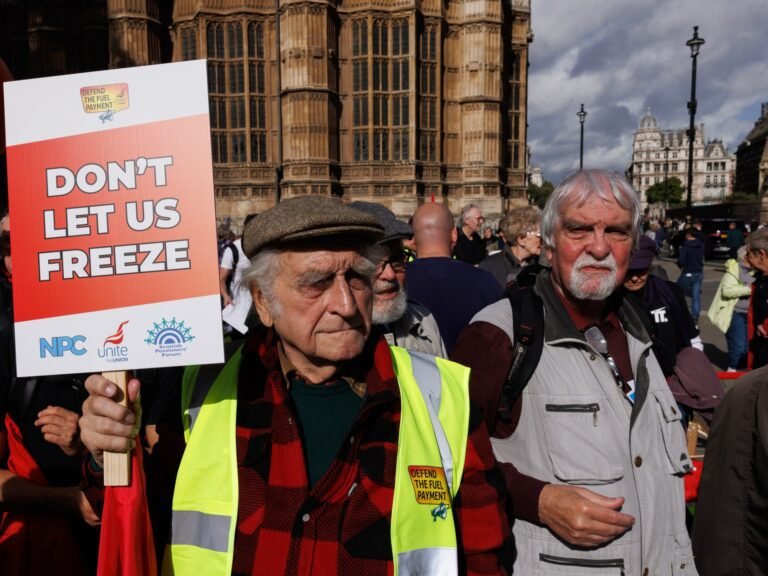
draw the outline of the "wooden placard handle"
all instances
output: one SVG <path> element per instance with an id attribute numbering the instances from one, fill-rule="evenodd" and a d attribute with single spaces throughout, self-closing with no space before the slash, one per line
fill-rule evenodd
<path id="1" fill-rule="evenodd" d="M 131 479 L 131 451 L 123 453 L 121 452 L 104 452 L 104 486 L 126 486 L 130 485 Z M 127 385 L 128 377 L 126 371 L 117 371 L 115 372 L 106 372 L 102 373 L 103 377 L 115 383 L 122 392 L 121 397 L 120 404 L 127 407 Z"/>

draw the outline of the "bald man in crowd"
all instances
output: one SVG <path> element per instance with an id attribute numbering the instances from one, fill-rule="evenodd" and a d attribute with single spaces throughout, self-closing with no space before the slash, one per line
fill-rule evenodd
<path id="1" fill-rule="evenodd" d="M 436 319 L 447 350 L 449 354 L 461 331 L 475 314 L 484 307 L 498 300 L 502 295 L 503 290 L 492 274 L 461 261 L 452 259 L 451 253 L 457 237 L 457 229 L 453 226 L 454 218 L 446 204 L 428 203 L 418 208 L 413 217 L 412 222 L 417 259 L 408 264 L 406 275 L 406 284 L 409 296 L 427 307 Z"/>

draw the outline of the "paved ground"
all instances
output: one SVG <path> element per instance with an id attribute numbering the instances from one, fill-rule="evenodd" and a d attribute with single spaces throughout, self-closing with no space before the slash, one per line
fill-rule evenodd
<path id="1" fill-rule="evenodd" d="M 725 370 L 728 364 L 727 349 L 724 333 L 712 325 L 707 317 L 706 313 L 714 297 L 724 270 L 724 260 L 710 260 L 705 263 L 702 291 L 702 301 L 699 325 L 702 339 L 705 344 L 705 352 L 712 363 L 718 370 Z M 656 261 L 665 269 L 670 281 L 676 281 L 679 275 L 679 270 L 674 259 L 661 258 Z"/>

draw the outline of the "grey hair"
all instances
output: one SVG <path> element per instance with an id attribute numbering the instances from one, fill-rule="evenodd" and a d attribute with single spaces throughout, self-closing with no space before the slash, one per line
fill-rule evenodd
<path id="1" fill-rule="evenodd" d="M 250 259 L 250 265 L 242 277 L 241 283 L 249 285 L 255 284 L 264 297 L 271 314 L 276 317 L 280 315 L 281 307 L 274 294 L 274 282 L 280 270 L 281 264 L 281 254 L 285 251 L 275 248 L 266 248 L 261 250 Z"/>
<path id="2" fill-rule="evenodd" d="M 753 232 L 748 236 L 747 243 L 749 250 L 756 251 L 764 250 L 768 254 L 768 228 L 760 228 Z"/>
<path id="3" fill-rule="evenodd" d="M 516 208 L 508 212 L 507 216 L 502 219 L 499 223 L 499 229 L 504 233 L 507 243 L 511 244 L 515 244 L 518 237 L 525 234 L 540 223 L 541 214 L 538 208 L 527 206 L 526 207 Z"/>
<path id="4" fill-rule="evenodd" d="M 480 210 L 480 208 L 477 204 L 469 203 L 462 207 L 459 218 L 459 225 L 462 225 L 466 223 L 467 215 L 472 209 L 476 209 Z"/>
<path id="5" fill-rule="evenodd" d="M 615 200 L 620 206 L 631 212 L 633 245 L 638 243 L 641 226 L 642 213 L 639 196 L 628 181 L 618 173 L 606 170 L 588 169 L 571 174 L 553 190 L 544 208 L 541 225 L 542 239 L 546 246 L 550 248 L 555 248 L 555 233 L 561 222 L 563 206 L 568 203 L 573 203 L 578 206 L 583 205 L 593 194 L 605 201 Z"/>
<path id="6" fill-rule="evenodd" d="M 741 246 L 737 249 L 737 259 L 740 263 L 741 262 L 743 261 L 748 249 L 746 244 Z"/>
<path id="7" fill-rule="evenodd" d="M 243 275 L 241 283 L 250 286 L 255 285 L 263 295 L 272 317 L 278 318 L 281 313 L 281 305 L 274 292 L 274 282 L 281 269 L 281 255 L 289 250 L 285 248 L 264 248 L 250 259 L 250 265 Z M 361 254 L 364 260 L 357 271 L 372 281 L 375 275 L 378 262 L 384 259 L 385 248 L 381 245 L 364 242 L 349 244 L 349 248 Z M 323 249 L 319 245 L 317 249 Z"/>

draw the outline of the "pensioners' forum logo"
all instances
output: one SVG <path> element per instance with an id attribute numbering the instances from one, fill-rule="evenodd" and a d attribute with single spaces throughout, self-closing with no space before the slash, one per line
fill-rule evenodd
<path id="1" fill-rule="evenodd" d="M 186 344 L 195 338 L 191 333 L 191 327 L 186 327 L 184 321 L 178 323 L 174 317 L 169 321 L 164 318 L 160 323 L 153 323 L 153 328 L 147 331 L 148 335 L 144 342 L 155 347 L 155 353 L 165 357 L 180 356 L 187 348 Z"/>

